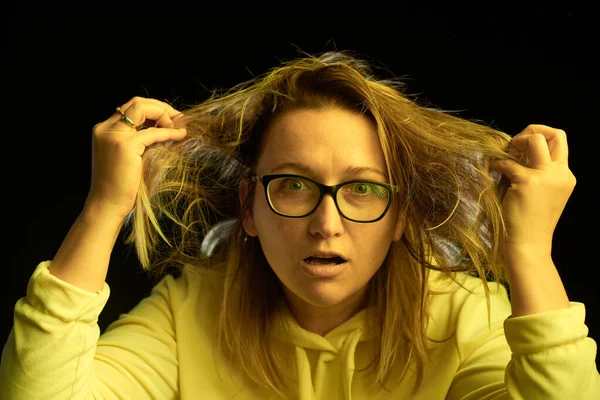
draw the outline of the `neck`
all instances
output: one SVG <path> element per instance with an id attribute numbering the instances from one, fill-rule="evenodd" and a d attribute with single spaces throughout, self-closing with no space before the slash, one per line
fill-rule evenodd
<path id="1" fill-rule="evenodd" d="M 365 288 L 360 291 L 345 299 L 340 303 L 329 306 L 317 306 L 309 303 L 299 297 L 284 287 L 285 296 L 291 312 L 303 329 L 323 336 L 340 325 L 355 315 L 364 308 Z"/>

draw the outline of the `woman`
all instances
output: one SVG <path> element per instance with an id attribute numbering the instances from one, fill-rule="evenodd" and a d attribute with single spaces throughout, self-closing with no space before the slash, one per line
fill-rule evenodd
<path id="1" fill-rule="evenodd" d="M 4 350 L 1 373 L 2 394 L 11 399 L 53 398 L 360 399 L 598 398 L 598 375 L 595 365 L 595 342 L 587 336 L 584 304 L 569 301 L 551 258 L 552 233 L 576 182 L 569 168 L 566 133 L 551 127 L 532 124 L 513 138 L 501 131 L 421 106 L 407 97 L 395 80 L 376 80 L 367 63 L 341 51 L 289 61 L 254 80 L 180 112 L 156 99 L 133 98 L 108 119 L 94 127 L 94 167 L 91 187 L 84 208 L 53 259 L 39 264 L 31 277 L 27 295 L 16 304 L 14 326 Z M 128 226 L 142 266 L 163 279 L 131 312 L 120 317 L 99 337 L 97 318 L 110 293 L 105 281 L 110 254 L 122 226 Z M 170 266 L 177 266 L 181 275 L 164 274 Z M 504 284 L 510 285 L 510 302 Z"/>

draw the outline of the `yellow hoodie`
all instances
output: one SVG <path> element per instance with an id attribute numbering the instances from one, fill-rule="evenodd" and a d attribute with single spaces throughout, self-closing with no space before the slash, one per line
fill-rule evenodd
<path id="1" fill-rule="evenodd" d="M 49 274 L 48 261 L 38 264 L 29 282 L 26 295 L 15 306 L 14 325 L 3 351 L 0 369 L 0 400 L 69 399 L 202 399 L 217 400 L 276 399 L 275 395 L 250 383 L 232 366 L 226 366 L 221 356 L 214 351 L 219 285 L 212 274 L 186 268 L 181 277 L 165 276 L 137 306 L 112 323 L 100 337 L 97 319 L 110 294 L 107 283 L 99 293 L 86 292 Z M 584 304 L 572 302 L 570 308 L 511 319 L 508 297 L 503 286 L 492 285 L 490 325 L 480 280 L 465 275 L 464 287 L 447 294 L 433 296 L 428 334 L 431 339 L 450 339 L 431 343 L 429 351 L 432 362 L 426 366 L 424 383 L 415 395 L 410 395 L 413 374 L 395 386 L 368 391 L 371 384 L 368 374 L 359 370 L 371 360 L 365 309 L 323 337 L 302 329 L 287 309 L 277 316 L 276 340 L 288 347 L 298 372 L 298 391 L 286 398 L 303 400 L 447 399 L 571 399 L 575 400 L 600 399 L 600 376 L 595 366 L 596 343 L 587 336 Z M 429 284 L 438 289 L 455 285 L 432 279 Z"/>

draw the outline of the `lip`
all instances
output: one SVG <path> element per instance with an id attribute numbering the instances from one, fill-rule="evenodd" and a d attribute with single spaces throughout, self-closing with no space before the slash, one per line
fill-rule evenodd
<path id="1" fill-rule="evenodd" d="M 343 259 L 347 262 L 348 258 L 339 253 L 330 251 L 318 251 L 318 250 L 308 254 L 305 258 L 304 256 L 304 260 L 310 257 L 330 258 L 335 257 L 339 257 Z"/>
<path id="2" fill-rule="evenodd" d="M 302 260 L 301 267 L 303 271 L 312 277 L 325 278 L 331 278 L 336 276 L 342 273 L 347 267 L 348 261 L 339 264 L 331 265 L 321 265 L 323 266 L 315 265 L 309 265 L 306 261 Z"/>

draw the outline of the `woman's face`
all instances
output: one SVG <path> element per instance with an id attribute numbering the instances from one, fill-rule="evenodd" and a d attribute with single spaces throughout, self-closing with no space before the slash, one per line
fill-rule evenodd
<path id="1" fill-rule="evenodd" d="M 392 242 L 400 239 L 404 229 L 404 220 L 399 215 L 396 197 L 387 213 L 381 220 L 370 223 L 361 223 L 349 221 L 340 215 L 331 196 L 326 195 L 314 213 L 302 218 L 288 218 L 276 214 L 269 208 L 262 183 L 257 183 L 251 210 L 244 217 L 244 227 L 248 235 L 257 236 L 268 263 L 283 284 L 287 298 L 297 305 L 310 305 L 314 307 L 327 307 L 351 303 L 362 297 L 367 283 L 380 267 Z M 256 170 L 258 176 L 269 174 L 298 174 L 327 185 L 334 185 L 351 180 L 360 179 L 388 183 L 383 152 L 376 133 L 376 126 L 367 118 L 356 113 L 337 108 L 325 108 L 316 110 L 298 110 L 285 114 L 274 122 L 265 134 L 262 150 Z M 305 258 L 320 252 L 334 252 L 342 256 L 347 261 L 334 267 L 306 267 Z M 242 200 L 247 192 L 247 182 L 241 182 L 240 195 Z M 295 190 L 304 188 L 297 181 L 287 187 Z M 347 172 L 357 168 L 369 168 L 363 171 Z"/>

